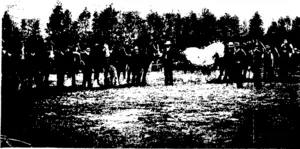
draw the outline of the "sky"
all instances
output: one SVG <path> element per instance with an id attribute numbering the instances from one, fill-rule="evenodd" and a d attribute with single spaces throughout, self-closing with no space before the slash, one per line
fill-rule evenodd
<path id="1" fill-rule="evenodd" d="M 238 15 L 241 24 L 245 19 L 248 22 L 257 10 L 261 16 L 264 23 L 263 27 L 264 27 L 266 32 L 266 30 L 273 20 L 276 21 L 281 17 L 290 16 L 293 20 L 296 16 L 300 16 L 299 6 L 300 0 L 226 0 L 156 0 L 60 0 L 62 3 L 63 9 L 69 9 L 72 14 L 72 19 L 75 21 L 86 6 L 91 13 L 95 11 L 101 11 L 109 4 L 113 3 L 113 7 L 117 10 L 126 11 L 139 11 L 141 16 L 145 17 L 151 10 L 156 11 L 160 14 L 168 12 L 180 12 L 184 17 L 191 11 L 193 11 L 200 15 L 203 8 L 207 8 L 218 18 L 226 13 L 233 15 Z M 43 33 L 50 16 L 57 0 L 0 0 L 2 15 L 8 7 L 10 7 L 9 12 L 12 15 L 15 22 L 20 23 L 21 18 L 39 18 L 41 26 L 42 32 Z"/>

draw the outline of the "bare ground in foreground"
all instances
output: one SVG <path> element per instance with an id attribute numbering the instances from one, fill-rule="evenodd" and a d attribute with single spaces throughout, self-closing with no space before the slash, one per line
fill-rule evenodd
<path id="1" fill-rule="evenodd" d="M 286 84 L 279 84 L 271 87 L 267 85 L 262 91 L 255 91 L 250 83 L 246 84 L 244 89 L 238 89 L 233 85 L 205 83 L 205 77 L 197 73 L 193 74 L 183 74 L 179 72 L 175 72 L 175 86 L 163 86 L 163 72 L 150 72 L 148 79 L 149 86 L 143 87 L 135 87 L 113 88 L 102 90 L 85 90 L 52 94 L 44 92 L 19 93 L 11 96 L 10 102 L 6 102 L 2 104 L 3 109 L 2 134 L 10 135 L 21 139 L 37 147 L 140 147 L 289 147 L 297 143 L 300 125 L 298 121 L 300 112 L 300 99 L 299 84 L 294 83 Z"/>

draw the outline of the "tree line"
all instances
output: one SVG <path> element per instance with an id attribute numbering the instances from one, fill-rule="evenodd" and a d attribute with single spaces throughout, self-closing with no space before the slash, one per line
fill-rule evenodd
<path id="1" fill-rule="evenodd" d="M 140 46 L 147 44 L 145 39 L 151 34 L 153 39 L 160 44 L 168 40 L 172 42 L 178 50 L 182 50 L 188 47 L 196 47 L 201 48 L 210 44 L 216 41 L 234 41 L 239 42 L 248 41 L 253 39 L 257 39 L 271 46 L 279 47 L 284 39 L 288 39 L 293 45 L 299 49 L 300 44 L 297 40 L 300 34 L 300 18 L 297 17 L 293 19 L 288 16 L 279 18 L 278 21 L 273 21 L 265 33 L 263 27 L 263 22 L 260 15 L 257 11 L 248 22 L 244 20 L 240 26 L 240 20 L 238 16 L 226 13 L 218 19 L 208 8 L 203 8 L 199 17 L 195 12 L 191 11 L 187 16 L 183 16 L 179 13 L 172 12 L 160 15 L 156 12 L 152 11 L 148 14 L 145 19 L 140 17 L 140 13 L 136 11 L 132 11 L 122 12 L 115 9 L 112 4 L 108 6 L 102 11 L 95 11 L 93 14 L 85 7 L 76 20 L 72 20 L 72 13 L 67 9 L 63 9 L 62 3 L 58 2 L 53 9 L 45 30 L 47 35 L 44 39 L 41 34 L 40 23 L 39 19 L 22 19 L 20 27 L 12 19 L 9 10 L 5 12 L 2 21 L 2 41 L 3 49 L 12 54 L 16 53 L 18 56 L 23 43 L 32 52 L 40 52 L 45 44 L 53 43 L 55 50 L 62 51 L 70 46 L 74 46 L 79 44 L 82 50 L 96 42 L 105 42 L 115 47 L 135 44 L 134 42 Z"/>

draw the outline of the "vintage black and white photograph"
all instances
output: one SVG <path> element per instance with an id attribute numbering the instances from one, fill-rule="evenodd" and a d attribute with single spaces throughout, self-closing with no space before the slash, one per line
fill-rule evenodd
<path id="1" fill-rule="evenodd" d="M 2 0 L 1 5 L 1 127 L 1 147 L 102 148 L 264 148 L 300 148 L 300 6 L 298 0 L 126 0 Z"/>

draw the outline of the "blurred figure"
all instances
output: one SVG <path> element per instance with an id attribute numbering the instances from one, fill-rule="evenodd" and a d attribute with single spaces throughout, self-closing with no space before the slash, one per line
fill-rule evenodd
<path id="1" fill-rule="evenodd" d="M 69 72 L 69 77 L 71 77 L 72 81 L 72 87 L 76 87 L 76 74 L 78 73 L 81 66 L 81 57 L 79 51 L 80 48 L 78 43 L 76 46 L 72 48 L 72 47 L 67 49 L 67 51 L 66 55 L 69 61 L 69 67 L 68 74 Z"/>
<path id="2" fill-rule="evenodd" d="M 225 47 L 224 56 L 225 70 L 225 74 L 223 80 L 225 81 L 229 81 L 228 83 L 233 81 L 232 78 L 233 80 L 234 64 L 234 43 L 232 42 L 227 43 L 229 44 L 224 44 L 226 45 Z"/>
<path id="3" fill-rule="evenodd" d="M 163 63 L 165 79 L 165 85 L 173 85 L 173 72 L 172 74 L 173 68 L 173 56 L 172 52 L 173 52 L 171 45 L 171 42 L 169 41 L 168 40 L 165 44 L 165 51 L 163 53 Z"/>
<path id="4" fill-rule="evenodd" d="M 291 71 L 295 74 L 298 73 L 299 69 L 300 70 L 299 66 L 300 68 L 300 49 L 294 48 L 294 53 L 291 58 L 292 63 L 292 67 L 293 71 Z"/>
<path id="5" fill-rule="evenodd" d="M 7 51 L 4 49 L 2 49 L 2 83 L 1 81 L 2 85 L 2 89 L 16 89 L 14 88 L 10 88 L 14 86 L 11 85 L 13 85 L 17 82 L 16 78 L 14 81 L 14 74 L 15 76 L 14 72 L 15 73 L 11 67 L 13 63 L 12 58 L 12 54 Z"/>
<path id="6" fill-rule="evenodd" d="M 81 59 L 83 63 L 84 66 L 82 72 L 83 70 L 83 81 L 82 85 L 85 89 L 86 85 L 87 85 L 88 88 L 92 88 L 92 79 L 91 81 L 92 75 L 92 70 L 91 61 L 90 50 L 92 50 L 88 47 L 87 46 L 86 50 L 84 50 L 81 54 Z"/>
<path id="7" fill-rule="evenodd" d="M 110 68 L 110 57 L 112 52 L 109 48 L 107 43 L 104 43 L 102 51 L 104 54 L 104 59 L 103 63 L 104 61 L 103 67 L 104 65 L 104 84 L 106 85 L 110 84 L 110 82 L 108 76 Z"/>
<path id="8" fill-rule="evenodd" d="M 275 71 L 274 70 L 274 63 L 275 61 L 274 56 L 272 50 L 272 48 L 268 45 L 266 45 L 266 51 L 264 51 L 263 63 L 264 65 L 264 79 L 267 83 L 268 82 L 274 81 L 275 76 L 274 75 Z"/>
<path id="9" fill-rule="evenodd" d="M 134 85 L 138 85 L 140 81 L 141 77 L 141 66 L 142 68 L 141 63 L 142 59 L 140 59 L 139 51 L 139 47 L 137 46 L 136 45 L 133 49 L 132 53 L 131 54 L 132 63 L 131 68 L 132 78 L 131 83 Z M 129 78 L 128 83 L 130 80 Z M 127 77 L 130 78 L 130 76 Z"/>
<path id="10" fill-rule="evenodd" d="M 235 57 L 234 62 L 235 62 L 234 65 L 234 79 L 237 85 L 237 88 L 242 88 L 243 86 L 243 74 L 244 64 L 246 57 L 246 53 L 243 48 L 242 45 L 241 45 L 237 43 L 236 48 L 234 52 L 234 59 Z"/>
<path id="11" fill-rule="evenodd" d="M 283 44 L 281 45 L 280 62 L 280 68 L 279 72 L 280 70 L 279 76 L 280 74 L 280 80 L 284 82 L 288 81 L 289 79 L 289 74 L 291 70 L 291 58 L 290 60 L 292 53 L 293 55 L 293 48 L 291 44 L 290 45 L 287 39 L 284 39 Z"/>
<path id="12" fill-rule="evenodd" d="M 261 43 L 258 41 L 256 41 L 254 50 L 253 51 L 253 62 L 252 69 L 253 73 L 254 87 L 257 89 L 261 89 L 262 85 L 261 75 L 262 61 L 263 55 L 262 48 L 263 48 Z"/>

